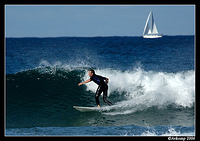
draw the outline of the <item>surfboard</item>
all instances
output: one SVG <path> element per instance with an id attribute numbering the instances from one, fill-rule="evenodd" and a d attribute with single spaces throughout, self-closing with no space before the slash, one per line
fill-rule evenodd
<path id="1" fill-rule="evenodd" d="M 100 110 L 100 108 L 94 107 L 86 107 L 78 106 L 74 106 L 72 107 L 81 112 L 85 112 L 98 111 Z"/>

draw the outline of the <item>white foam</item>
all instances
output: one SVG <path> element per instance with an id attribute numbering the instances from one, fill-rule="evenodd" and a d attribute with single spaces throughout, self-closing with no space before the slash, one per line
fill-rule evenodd
<path id="1" fill-rule="evenodd" d="M 160 135 L 159 136 L 193 136 L 196 134 L 193 132 L 181 133 L 180 131 L 176 131 L 174 128 L 170 127 L 166 132 Z M 156 133 L 156 130 L 148 130 L 144 132 L 139 136 L 158 136 Z M 167 140 L 174 140 L 174 137 L 168 137 L 169 139 Z M 181 138 L 180 137 L 177 139 L 181 140 Z M 176 138 L 175 140 L 177 140 Z"/>
<path id="2" fill-rule="evenodd" d="M 115 108 L 122 109 L 119 111 L 111 112 L 105 114 L 112 114 L 110 115 L 121 114 L 125 114 L 134 112 L 138 110 L 142 110 L 149 107 L 156 106 L 160 108 L 166 107 L 167 105 L 174 104 L 178 106 L 189 107 L 193 106 L 195 99 L 195 71 L 193 70 L 183 72 L 171 73 L 161 72 L 149 71 L 145 71 L 140 68 L 136 68 L 131 71 L 125 71 L 123 72 L 119 70 L 105 69 L 95 69 L 96 74 L 104 76 L 109 78 L 109 87 L 108 96 L 116 92 L 120 93 L 118 94 L 126 93 L 127 100 L 122 101 L 115 103 L 116 105 L 110 107 L 110 109 L 117 109 Z M 95 93 L 97 86 L 95 83 L 86 83 L 87 90 Z M 85 80 L 89 79 L 88 72 L 86 70 L 84 77 L 81 79 Z"/>

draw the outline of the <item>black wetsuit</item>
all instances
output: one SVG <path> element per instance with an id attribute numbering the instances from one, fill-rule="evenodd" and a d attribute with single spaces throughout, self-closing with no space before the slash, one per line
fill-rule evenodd
<path id="1" fill-rule="evenodd" d="M 108 86 L 106 82 L 103 80 L 107 80 L 105 79 L 107 78 L 94 74 L 93 75 L 90 79 L 91 80 L 95 82 L 95 83 L 99 85 L 96 92 L 95 96 L 96 104 L 98 105 L 100 104 L 99 99 L 99 97 L 103 91 L 103 101 L 109 105 L 110 107 L 112 104 L 111 102 L 107 100 L 107 96 Z"/>

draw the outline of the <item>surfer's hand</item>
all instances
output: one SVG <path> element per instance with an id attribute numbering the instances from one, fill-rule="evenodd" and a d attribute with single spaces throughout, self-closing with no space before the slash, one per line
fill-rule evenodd
<path id="1" fill-rule="evenodd" d="M 108 83 L 109 79 L 107 77 L 106 79 L 106 83 Z"/>
<path id="2" fill-rule="evenodd" d="M 82 84 L 83 83 L 79 83 L 78 86 L 81 86 Z"/>

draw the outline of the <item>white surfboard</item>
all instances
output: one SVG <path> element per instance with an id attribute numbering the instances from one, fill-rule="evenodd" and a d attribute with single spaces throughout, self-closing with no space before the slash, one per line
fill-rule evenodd
<path id="1" fill-rule="evenodd" d="M 73 106 L 75 109 L 81 112 L 85 112 L 98 111 L 101 109 L 97 107 L 85 107 L 77 106 Z"/>

